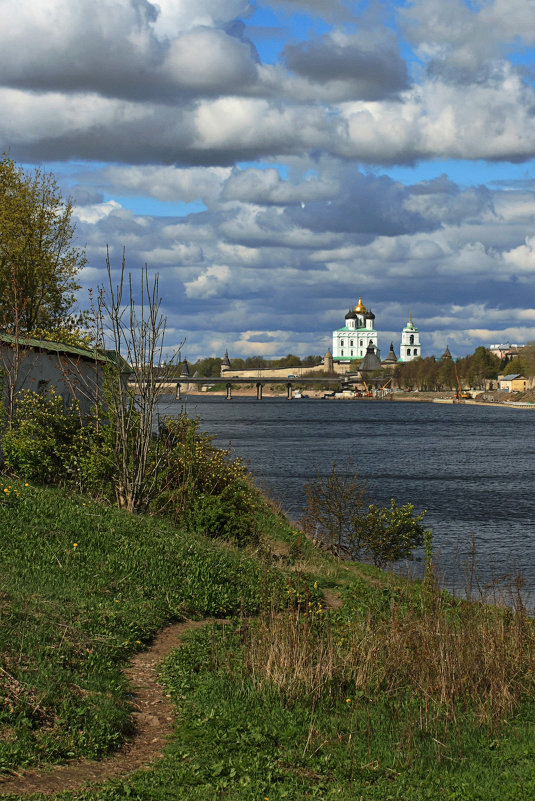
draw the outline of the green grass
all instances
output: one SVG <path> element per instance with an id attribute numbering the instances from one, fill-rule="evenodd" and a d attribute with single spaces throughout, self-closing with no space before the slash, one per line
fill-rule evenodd
<path id="1" fill-rule="evenodd" d="M 128 657 L 167 622 L 185 617 L 238 616 L 235 626 L 208 626 L 188 636 L 186 644 L 169 656 L 161 673 L 176 706 L 175 734 L 163 757 L 150 768 L 90 790 L 58 794 L 57 799 L 85 801 L 178 801 L 312 799 L 352 801 L 527 801 L 535 797 L 535 671 L 533 623 L 526 617 L 456 600 L 372 567 L 340 562 L 317 551 L 267 505 L 258 512 L 262 545 L 253 554 L 185 533 L 161 519 L 131 515 L 53 490 L 14 484 L 0 499 L 0 645 L 4 702 L 0 710 L 0 767 L 4 770 L 77 756 L 98 757 L 115 748 L 130 731 L 128 688 L 120 671 Z M 336 592 L 344 602 L 340 609 L 326 610 L 318 594 L 321 588 Z M 442 655 L 458 684 L 440 668 Z"/>
<path id="2" fill-rule="evenodd" d="M 74 795 L 63 793 L 60 798 L 84 801 L 118 801 L 132 797 L 138 801 L 202 801 L 221 798 L 230 801 L 252 801 L 258 799 L 303 801 L 310 799 L 353 801 L 432 801 L 529 801 L 535 792 L 535 733 L 528 708 L 519 710 L 519 715 L 491 735 L 466 714 L 451 735 L 440 742 L 421 732 L 416 738 L 401 699 L 352 697 L 313 705 L 298 702 L 289 703 L 276 692 L 256 688 L 241 670 L 242 650 L 240 629 L 232 633 L 228 627 L 197 632 L 168 660 L 163 674 L 178 706 L 175 736 L 164 757 L 153 769 L 111 782 L 104 787 Z"/>
<path id="3" fill-rule="evenodd" d="M 173 619 L 255 613 L 269 596 L 284 592 L 279 578 L 233 548 L 184 533 L 164 521 L 132 515 L 57 491 L 4 482 L 7 490 L 0 500 L 0 651 L 2 655 L 0 681 L 4 702 L 0 709 L 0 770 L 32 764 L 41 760 L 55 761 L 75 756 L 97 757 L 116 746 L 130 731 L 126 686 L 120 670 L 128 656 L 141 646 L 164 624 Z"/>
<path id="4" fill-rule="evenodd" d="M 188 699 L 181 702 L 176 740 L 169 752 L 168 768 L 175 771 L 177 791 L 168 798 L 226 798 L 234 800 L 259 798 L 324 799 L 413 799 L 442 798 L 470 800 L 527 799 L 533 797 L 535 782 L 532 760 L 535 755 L 535 733 L 530 727 L 529 709 L 522 709 L 522 716 L 490 735 L 467 711 L 440 741 L 421 730 L 415 736 L 410 699 L 405 696 L 363 695 L 323 699 L 315 704 L 290 701 L 268 686 L 258 687 L 240 668 L 239 637 L 233 642 L 227 629 L 219 635 L 222 641 L 217 648 L 212 633 L 206 630 L 192 637 L 190 646 L 179 651 L 167 662 L 166 677 L 176 697 Z M 229 671 L 228 653 L 234 654 L 234 663 Z M 192 662 L 203 667 L 197 673 L 191 671 Z"/>

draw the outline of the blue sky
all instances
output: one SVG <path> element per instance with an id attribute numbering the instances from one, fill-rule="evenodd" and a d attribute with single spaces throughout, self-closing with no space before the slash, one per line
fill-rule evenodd
<path id="1" fill-rule="evenodd" d="M 348 308 L 360 298 L 374 310 L 382 352 L 393 342 L 396 349 L 410 309 L 422 333 L 423 355 L 441 354 L 447 342 L 457 356 L 485 343 L 535 341 L 535 305 L 532 288 L 535 269 L 535 0 L 416 0 L 405 3 L 343 0 L 195 0 L 79 0 L 29 0 L 19 6 L 0 0 L 11 23 L 0 32 L 0 147 L 23 165 L 50 168 L 74 203 L 79 243 L 87 248 L 88 264 L 81 276 L 80 306 L 87 304 L 87 290 L 103 283 L 107 245 L 117 266 L 124 246 L 129 270 L 136 274 L 144 263 L 159 274 L 171 346 L 184 341 L 187 359 L 229 352 L 231 356 L 325 353 Z"/>

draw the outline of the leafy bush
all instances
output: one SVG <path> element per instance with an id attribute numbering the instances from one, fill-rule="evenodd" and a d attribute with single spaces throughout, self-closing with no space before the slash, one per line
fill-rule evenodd
<path id="1" fill-rule="evenodd" d="M 204 494 L 194 495 L 186 510 L 186 522 L 190 530 L 207 536 L 220 538 L 233 542 L 238 545 L 244 545 L 258 541 L 257 519 L 255 513 L 255 500 L 250 487 L 245 481 L 235 481 L 226 487 L 217 495 L 208 495 Z"/>
<path id="2" fill-rule="evenodd" d="M 83 425 L 76 403 L 65 409 L 62 397 L 52 390 L 46 397 L 30 391 L 22 391 L 17 398 L 11 427 L 3 434 L 3 449 L 5 464 L 10 471 L 21 478 L 54 485 L 73 486 L 79 491 L 85 491 L 98 496 L 108 495 L 111 472 L 111 455 L 105 433 L 90 421 Z"/>
<path id="3" fill-rule="evenodd" d="M 426 531 L 421 523 L 425 516 L 426 512 L 413 516 L 414 507 L 411 503 L 398 507 L 394 499 L 391 499 L 391 508 L 379 508 L 371 504 L 367 513 L 358 519 L 357 526 L 361 546 L 366 554 L 376 566 L 381 567 L 401 559 L 411 559 L 413 550 L 423 544 Z"/>
<path id="4" fill-rule="evenodd" d="M 183 412 L 176 418 L 166 418 L 160 430 L 160 439 L 164 446 L 163 463 L 160 484 L 160 495 L 177 509 L 187 500 L 187 493 L 194 488 L 199 493 L 214 495 L 219 493 L 236 480 L 242 480 L 248 475 L 245 466 L 239 458 L 232 457 L 229 450 L 215 447 L 213 443 L 214 436 L 200 431 L 200 417 L 192 418 Z M 181 494 L 175 495 L 177 488 L 184 489 Z"/>
<path id="5" fill-rule="evenodd" d="M 213 446 L 213 436 L 200 431 L 200 418 L 189 418 L 185 412 L 177 418 L 167 418 L 161 428 L 159 440 L 160 477 L 158 491 L 152 503 L 152 510 L 169 515 L 177 521 L 184 521 L 189 530 L 203 533 L 210 537 L 222 538 L 240 545 L 256 541 L 258 537 L 257 524 L 257 494 L 249 483 L 247 471 L 241 460 L 232 456 L 228 450 Z"/>
<path id="6" fill-rule="evenodd" d="M 149 472 L 158 478 L 147 490 L 148 497 L 152 496 L 151 510 L 185 523 L 189 531 L 199 531 L 213 538 L 222 538 L 240 545 L 258 541 L 257 494 L 248 480 L 245 465 L 226 450 L 216 448 L 212 443 L 213 437 L 200 431 L 200 418 L 191 419 L 184 412 L 176 419 L 166 419 L 158 438 L 152 442 L 149 457 L 153 469 Z M 99 499 L 111 497 L 113 470 L 113 426 L 106 423 L 98 425 L 96 419 L 82 420 L 75 404 L 65 410 L 62 397 L 52 392 L 45 397 L 28 391 L 21 393 L 17 400 L 11 428 L 4 433 L 3 447 L 6 466 L 16 476 L 41 483 L 70 487 Z"/>
<path id="7" fill-rule="evenodd" d="M 308 481 L 305 487 L 306 503 L 302 524 L 304 532 L 321 546 L 336 555 L 356 559 L 364 557 L 380 567 L 399 560 L 412 558 L 412 551 L 423 544 L 426 530 L 421 524 L 426 512 L 413 516 L 414 507 L 410 504 L 399 507 L 392 498 L 390 508 L 379 508 L 372 504 L 365 512 L 365 485 L 359 474 L 340 475 L 334 463 L 329 474 Z"/>

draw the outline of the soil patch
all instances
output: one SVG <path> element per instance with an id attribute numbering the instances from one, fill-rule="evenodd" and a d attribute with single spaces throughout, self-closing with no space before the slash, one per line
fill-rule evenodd
<path id="1" fill-rule="evenodd" d="M 173 707 L 158 680 L 157 668 L 173 648 L 177 647 L 185 633 L 215 621 L 189 621 L 167 627 L 156 636 L 148 649 L 135 655 L 125 670 L 134 694 L 133 713 L 136 730 L 134 736 L 118 751 L 108 758 L 101 760 L 76 760 L 63 765 L 23 771 L 14 776 L 0 778 L 0 795 L 23 795 L 34 793 L 49 795 L 63 791 L 73 791 L 92 783 L 101 783 L 113 777 L 126 774 L 145 767 L 162 755 L 163 748 L 172 733 Z"/>

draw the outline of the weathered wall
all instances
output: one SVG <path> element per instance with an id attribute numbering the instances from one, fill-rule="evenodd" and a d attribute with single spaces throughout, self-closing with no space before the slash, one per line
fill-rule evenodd
<path id="1" fill-rule="evenodd" d="M 12 345 L 1 344 L 0 349 L 0 370 L 3 374 L 4 392 L 9 383 L 14 383 L 16 392 L 27 390 L 44 394 L 49 388 L 54 387 L 57 393 L 61 395 L 66 405 L 76 398 L 84 415 L 88 413 L 102 391 L 103 365 L 82 357 L 25 348 L 19 348 L 17 365 L 17 355 Z"/>
<path id="2" fill-rule="evenodd" d="M 221 369 L 221 377 L 228 378 L 251 378 L 251 380 L 265 378 L 275 378 L 288 379 L 289 376 L 304 377 L 318 373 L 320 374 L 325 371 L 325 366 L 322 364 L 314 367 L 270 368 L 258 368 L 246 370 Z M 339 375 L 345 375 L 349 370 L 349 364 L 340 364 L 333 362 L 333 372 Z"/>

